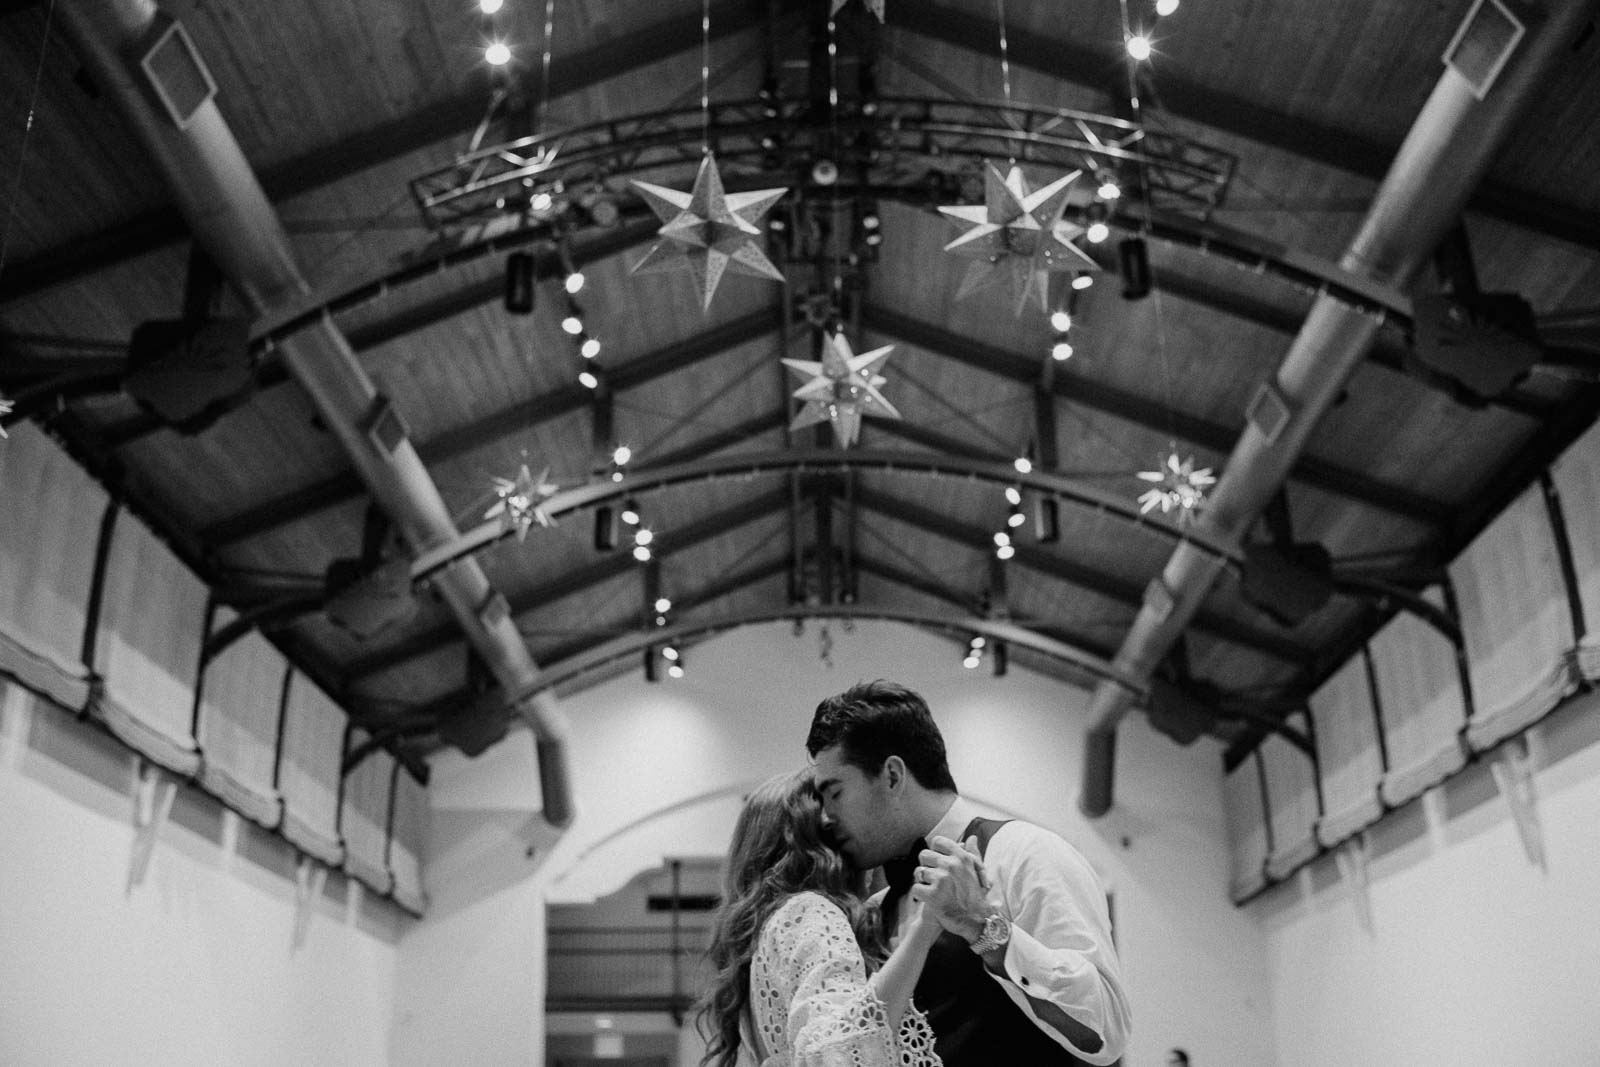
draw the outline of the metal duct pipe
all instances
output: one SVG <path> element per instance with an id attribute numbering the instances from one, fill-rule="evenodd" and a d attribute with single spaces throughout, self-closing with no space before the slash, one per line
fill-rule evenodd
<path id="1" fill-rule="evenodd" d="M 311 289 L 299 271 L 282 224 L 214 102 L 190 91 L 210 78 L 184 40 L 168 39 L 160 69 L 169 77 L 177 64 L 178 72 L 170 85 L 141 71 L 139 59 L 173 25 L 150 0 L 61 0 L 62 20 L 82 59 L 149 149 L 199 243 L 258 315 L 305 296 Z M 436 485 L 403 430 L 380 441 L 366 431 L 383 403 L 342 332 L 326 317 L 318 327 L 299 332 L 280 345 L 287 367 L 308 393 L 380 506 L 386 511 L 413 553 L 421 554 L 459 536 Z M 534 682 L 539 671 L 508 613 L 492 610 L 498 596 L 477 563 L 467 558 L 435 576 L 433 582 L 468 637 L 507 693 L 521 692 Z M 567 725 L 553 697 L 522 701 L 516 710 L 529 720 L 537 739 L 544 818 L 560 828 L 574 817 L 566 752 Z M 185 119 L 182 125 L 165 110 L 175 98 Z"/>
<path id="2" fill-rule="evenodd" d="M 1517 14 L 1536 18 L 1482 100 L 1457 70 L 1447 67 L 1403 143 L 1360 228 L 1340 262 L 1343 269 L 1389 285 L 1403 285 L 1439 243 L 1490 166 L 1492 156 L 1541 83 L 1600 7 L 1596 0 L 1553 0 L 1538 11 L 1517 4 Z M 1317 299 L 1272 382 L 1291 412 L 1287 423 L 1271 442 L 1254 424 L 1247 425 L 1200 517 L 1199 529 L 1236 547 L 1287 475 L 1315 425 L 1369 350 L 1378 325 L 1374 319 L 1326 295 Z M 1200 606 L 1222 569 L 1220 560 L 1180 542 L 1151 590 L 1112 664 L 1122 671 L 1148 681 Z M 1133 702 L 1126 687 L 1102 681 L 1092 696 L 1080 808 L 1090 818 L 1103 816 L 1111 806 L 1116 727 Z"/>

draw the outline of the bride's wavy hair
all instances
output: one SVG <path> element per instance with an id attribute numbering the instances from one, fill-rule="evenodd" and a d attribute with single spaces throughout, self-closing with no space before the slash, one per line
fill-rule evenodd
<path id="1" fill-rule="evenodd" d="M 863 906 L 864 874 L 855 871 L 830 844 L 822 823 L 821 803 L 809 769 L 772 777 L 748 795 L 738 818 L 729 851 L 722 903 L 715 920 L 709 956 L 715 972 L 697 1006 L 697 1026 L 708 1047 L 701 1065 L 734 1067 L 742 1040 L 741 1021 L 748 1013 L 752 956 L 763 924 L 790 896 L 803 891 L 817 892 L 842 907 L 871 968 L 885 957 L 877 914 Z"/>

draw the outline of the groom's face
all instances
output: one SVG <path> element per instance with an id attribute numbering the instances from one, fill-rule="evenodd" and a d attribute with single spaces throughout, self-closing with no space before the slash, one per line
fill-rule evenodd
<path id="1" fill-rule="evenodd" d="M 814 768 L 816 785 L 822 800 L 823 820 L 837 847 L 854 866 L 863 869 L 874 867 L 904 850 L 895 840 L 887 774 L 882 771 L 873 776 L 844 760 L 842 746 L 835 745 L 817 752 Z"/>

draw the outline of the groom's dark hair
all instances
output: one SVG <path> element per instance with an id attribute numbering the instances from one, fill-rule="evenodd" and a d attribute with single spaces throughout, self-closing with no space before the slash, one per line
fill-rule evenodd
<path id="1" fill-rule="evenodd" d="M 925 701 L 918 694 L 898 684 L 879 680 L 858 684 L 840 694 L 823 700 L 817 707 L 806 742 L 807 751 L 813 758 L 822 750 L 839 745 L 844 761 L 875 777 L 889 756 L 899 755 L 916 781 L 927 789 L 956 791 L 957 787 L 949 769 L 944 741 Z"/>

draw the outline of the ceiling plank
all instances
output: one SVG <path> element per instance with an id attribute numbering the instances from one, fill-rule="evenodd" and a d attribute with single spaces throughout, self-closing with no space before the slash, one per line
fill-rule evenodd
<path id="1" fill-rule="evenodd" d="M 508 435 L 526 431 L 531 425 L 578 411 L 592 401 L 593 393 L 580 385 L 562 386 L 476 421 L 451 430 L 417 446 L 423 461 L 431 466 L 491 444 Z M 344 472 L 316 484 L 303 487 L 206 527 L 200 534 L 202 542 L 215 547 L 239 543 L 356 499 L 364 489 L 351 472 Z M 614 392 L 632 389 L 702 361 L 718 357 L 770 332 L 773 318 L 771 309 L 762 309 L 622 365 L 608 372 L 608 381 Z"/>
<path id="2" fill-rule="evenodd" d="M 1220 425 L 1057 367 L 1050 387 L 1058 397 L 1133 423 L 1164 436 L 1176 435 L 1181 439 L 1225 456 L 1231 453 L 1242 429 Z M 863 326 L 936 354 L 1011 380 L 1032 384 L 1040 378 L 1039 360 L 963 336 L 876 305 L 869 305 L 863 312 Z M 1290 473 L 1303 484 L 1437 528 L 1447 525 L 1454 514 L 1447 505 L 1328 462 L 1303 455 Z"/>
<path id="3" fill-rule="evenodd" d="M 1031 545 L 1016 544 L 1015 562 L 1037 572 L 1086 589 L 1134 608 L 1143 603 L 1144 587 L 1139 582 L 1113 576 Z M 919 527 L 948 540 L 987 552 L 993 548 L 993 531 L 965 524 L 914 502 L 879 492 L 859 492 L 858 505 L 890 519 Z M 1202 612 L 1196 621 L 1199 629 L 1223 640 L 1287 662 L 1301 664 L 1312 655 L 1312 650 L 1293 641 L 1215 614 Z"/>
<path id="4" fill-rule="evenodd" d="M 1372 140 L 1338 127 L 1275 110 L 1251 99 L 1216 90 L 1186 78 L 1175 70 L 1162 70 L 1156 106 L 1175 116 L 1377 182 L 1385 177 L 1400 146 Z M 1589 251 L 1600 251 L 1600 214 L 1504 183 L 1485 181 L 1473 195 L 1468 208 L 1511 224 Z M 1005 27 L 1010 63 L 1102 94 L 1115 83 L 1110 73 L 1124 61 L 1111 46 L 1094 47 L 1016 27 Z M 1001 36 L 1001 28 L 991 19 L 943 5 L 919 5 L 914 16 L 890 20 L 894 28 L 965 50 L 982 52 Z"/>

